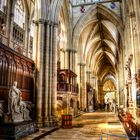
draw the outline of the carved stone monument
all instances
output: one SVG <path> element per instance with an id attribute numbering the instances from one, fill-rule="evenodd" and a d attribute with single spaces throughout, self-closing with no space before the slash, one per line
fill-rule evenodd
<path id="1" fill-rule="evenodd" d="M 5 119 L 6 121 L 1 124 L 0 127 L 0 139 L 6 139 L 15 140 L 33 133 L 38 130 L 37 125 L 33 120 L 32 121 L 29 115 L 30 111 L 27 109 L 26 104 L 22 99 L 21 95 L 21 91 L 17 88 L 17 84 L 16 80 L 11 88 L 10 87 L 8 98 L 8 112 L 9 113 L 5 114 Z M 9 118 L 11 119 L 7 119 L 7 117 Z"/>
<path id="2" fill-rule="evenodd" d="M 17 122 L 28 121 L 32 119 L 29 116 L 29 111 L 26 107 L 26 104 L 23 100 L 22 102 L 21 92 L 17 87 L 17 82 L 15 81 L 13 86 L 10 88 L 8 100 L 8 113 L 11 117 L 11 121 L 13 122 Z"/>

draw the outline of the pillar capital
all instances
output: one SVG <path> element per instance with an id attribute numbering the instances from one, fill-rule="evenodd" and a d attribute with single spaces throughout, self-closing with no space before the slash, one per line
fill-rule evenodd
<path id="1" fill-rule="evenodd" d="M 40 24 L 46 24 L 44 23 L 49 22 L 45 19 L 41 18 L 37 20 L 33 20 L 32 22 L 37 25 Z"/>
<path id="2" fill-rule="evenodd" d="M 87 74 L 91 74 L 91 71 L 86 71 Z"/>
<path id="3" fill-rule="evenodd" d="M 47 21 L 46 23 L 52 26 L 57 27 L 58 27 L 58 23 L 48 20 Z"/>
<path id="4" fill-rule="evenodd" d="M 58 23 L 55 23 L 54 21 L 53 25 L 54 27 L 58 27 Z"/>
<path id="5" fill-rule="evenodd" d="M 129 14 L 130 19 L 131 18 L 134 18 L 136 16 L 135 11 L 131 11 Z"/>
<path id="6" fill-rule="evenodd" d="M 30 30 L 32 29 L 28 28 L 28 32 L 30 32 Z"/>
<path id="7" fill-rule="evenodd" d="M 14 13 L 10 13 L 10 17 L 14 17 Z"/>
<path id="8" fill-rule="evenodd" d="M 86 66 L 86 64 L 81 62 L 77 64 L 80 66 Z"/>
<path id="9" fill-rule="evenodd" d="M 78 52 L 74 49 L 72 48 L 68 48 L 67 47 L 66 52 L 70 52 L 74 53 Z"/>
<path id="10" fill-rule="evenodd" d="M 45 24 L 46 23 L 46 19 L 44 19 L 40 18 L 38 21 L 39 24 Z"/>
<path id="11" fill-rule="evenodd" d="M 37 20 L 32 20 L 33 24 L 36 24 L 34 25 L 38 26 L 38 24 Z"/>

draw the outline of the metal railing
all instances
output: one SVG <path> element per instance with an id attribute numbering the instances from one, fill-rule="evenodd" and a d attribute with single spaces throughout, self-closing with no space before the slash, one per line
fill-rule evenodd
<path id="1" fill-rule="evenodd" d="M 106 135 L 107 137 L 107 139 L 105 140 L 110 140 L 109 136 L 110 136 L 115 138 L 119 138 L 117 139 L 119 140 L 121 138 L 127 139 L 130 140 L 128 139 L 135 140 L 139 140 L 139 137 L 131 137 L 124 135 L 116 134 L 110 133 L 106 133 L 102 132 L 100 135 L 100 140 L 104 140 L 104 136 L 102 135 Z M 114 139 L 116 140 L 118 140 L 116 139 Z"/>
<path id="2" fill-rule="evenodd" d="M 78 93 L 78 87 L 74 85 L 67 83 L 57 83 L 57 91 L 65 91 L 69 92 Z"/>

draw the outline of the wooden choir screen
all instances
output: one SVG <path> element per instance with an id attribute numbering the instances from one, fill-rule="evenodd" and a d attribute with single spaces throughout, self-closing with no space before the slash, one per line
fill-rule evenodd
<path id="1" fill-rule="evenodd" d="M 0 43 L 0 101 L 3 102 L 3 101 L 7 102 L 8 97 L 8 93 L 10 88 L 13 84 L 14 81 L 17 81 L 18 85 L 18 87 L 21 91 L 22 92 L 22 96 L 23 100 L 28 101 L 32 101 L 33 91 L 33 79 L 34 63 L 33 61 L 27 58 L 22 55 L 21 55 L 9 48 Z"/>

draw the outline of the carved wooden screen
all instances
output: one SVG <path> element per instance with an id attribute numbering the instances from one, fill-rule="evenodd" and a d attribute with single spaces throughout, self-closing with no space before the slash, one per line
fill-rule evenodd
<path id="1" fill-rule="evenodd" d="M 20 55 L 9 48 L 0 43 L 0 102 L 4 102 L 3 101 L 7 102 L 9 89 L 13 84 L 14 81 L 17 81 L 18 85 L 18 87 L 22 92 L 22 94 L 23 100 L 28 101 L 32 101 L 33 89 L 33 77 L 34 65 L 33 61 L 21 55 Z"/>

